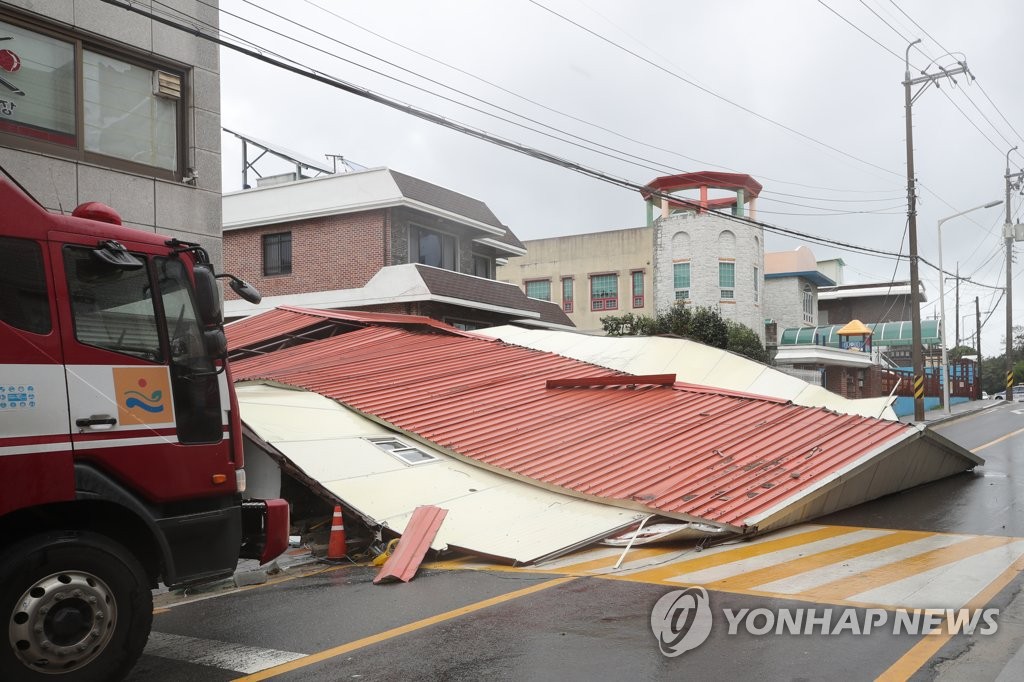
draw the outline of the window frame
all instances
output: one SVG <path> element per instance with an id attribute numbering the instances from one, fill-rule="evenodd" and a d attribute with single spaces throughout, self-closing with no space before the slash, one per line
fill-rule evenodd
<path id="1" fill-rule="evenodd" d="M 570 276 L 564 276 L 561 278 L 562 304 L 562 308 L 565 313 L 572 313 L 574 305 L 574 277 Z"/>
<path id="2" fill-rule="evenodd" d="M 734 260 L 719 259 L 719 279 L 720 301 L 735 301 L 735 266 L 736 264 Z M 725 276 L 728 272 L 728 277 Z"/>
<path id="3" fill-rule="evenodd" d="M 454 272 L 459 272 L 459 237 L 454 234 L 431 228 L 415 223 L 410 223 L 409 248 L 409 257 L 411 263 L 421 264 Z M 425 263 L 421 260 L 421 239 L 423 235 L 437 235 L 440 239 L 440 265 Z M 450 268 L 445 266 L 445 250 L 448 243 L 452 248 L 452 260 Z"/>
<path id="4" fill-rule="evenodd" d="M 677 303 L 681 301 L 685 302 L 690 300 L 691 279 L 692 275 L 691 263 L 689 260 L 673 262 L 673 281 L 674 299 Z M 680 271 L 676 269 L 685 265 L 686 281 L 685 286 L 679 286 L 678 283 Z"/>
<path id="5" fill-rule="evenodd" d="M 524 292 L 528 297 L 536 300 L 551 301 L 551 278 L 532 278 L 523 281 Z M 547 288 L 547 296 L 545 297 L 533 295 L 530 292 L 531 285 L 539 285 L 541 284 L 545 284 Z"/>
<path id="6" fill-rule="evenodd" d="M 644 280 L 644 270 L 641 269 L 631 270 L 630 276 L 631 280 L 631 295 L 633 308 L 643 308 L 645 303 Z"/>
<path id="7" fill-rule="evenodd" d="M 29 32 L 70 44 L 73 52 L 74 82 L 74 143 L 69 145 L 0 129 L 0 145 L 26 151 L 49 154 L 74 161 L 92 163 L 120 171 L 135 173 L 150 177 L 183 183 L 191 130 L 189 119 L 192 83 L 192 70 L 188 65 L 92 35 L 85 35 L 28 19 L 6 8 L 0 9 L 0 20 Z M 180 78 L 181 94 L 175 101 L 175 168 L 169 169 L 137 162 L 85 148 L 86 142 L 84 63 L 84 51 L 119 60 L 144 69 L 170 73 Z"/>
<path id="8" fill-rule="evenodd" d="M 366 437 L 365 440 L 372 444 L 380 450 L 389 454 L 407 466 L 417 466 L 442 461 L 440 457 L 415 446 L 408 445 L 395 436 L 375 436 L 373 437 Z M 414 461 L 409 460 L 402 456 L 402 453 L 408 453 L 415 452 L 422 456 Z M 395 443 L 398 447 L 389 448 L 384 446 L 385 443 Z"/>
<path id="9" fill-rule="evenodd" d="M 261 235 L 261 245 L 262 273 L 264 277 L 273 277 L 288 276 L 293 274 L 293 234 L 291 230 L 283 232 L 266 233 Z M 284 265 L 279 265 L 279 269 L 271 272 L 268 268 L 268 240 L 272 238 L 279 238 L 287 236 L 288 250 L 288 257 L 287 270 L 284 270 Z"/>
<path id="10" fill-rule="evenodd" d="M 589 275 L 590 301 L 590 309 L 592 312 L 614 310 L 618 309 L 618 272 L 605 272 L 603 273 L 593 273 Z M 614 283 L 614 296 L 595 296 L 595 278 L 609 277 L 613 279 Z"/>

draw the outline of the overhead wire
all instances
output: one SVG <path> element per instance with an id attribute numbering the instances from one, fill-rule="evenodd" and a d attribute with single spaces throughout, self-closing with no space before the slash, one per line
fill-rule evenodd
<path id="1" fill-rule="evenodd" d="M 385 59 L 379 57 L 291 19 L 248 0 L 241 0 L 246 4 L 323 38 L 451 91 L 468 98 L 579 141 L 575 142 L 467 104 L 340 56 L 221 8 L 222 13 L 303 46 L 344 62 L 470 110 L 525 129 L 573 146 L 661 174 L 685 173 L 689 171 L 666 164 L 651 165 L 648 159 L 583 137 L 510 110 Z M 821 213 L 776 213 L 780 215 L 795 215 L 821 217 L 867 213 L 881 213 L 881 211 L 841 211 L 778 199 L 771 199 L 779 203 L 819 211 Z M 238 36 L 221 29 L 221 33 L 238 39 Z M 212 4 L 199 0 L 200 4 L 215 8 Z M 170 7 L 159 0 L 154 0 L 155 4 Z M 813 200 L 817 198 L 792 196 Z M 857 200 L 845 200 L 855 204 Z M 764 211 L 768 214 L 777 214 L 771 211 Z M 775 193 L 784 196 L 789 196 L 782 193 Z"/>
<path id="2" fill-rule="evenodd" d="M 310 67 L 297 65 L 271 57 L 263 52 L 232 43 L 220 37 L 202 32 L 199 28 L 185 25 L 133 4 L 125 4 L 126 0 L 100 0 L 105 3 L 149 18 L 165 25 L 178 29 L 276 67 L 444 127 L 496 145 L 619 187 L 699 207 L 699 203 L 677 197 L 625 179 L 613 176 L 601 171 L 538 149 L 509 140 L 413 106 L 396 101 L 367 89 L 330 76 Z M 756 225 L 768 232 L 799 238 L 815 243 L 825 244 L 837 249 L 884 258 L 902 258 L 902 255 L 881 249 L 843 242 L 725 213 L 718 213 L 721 218 L 746 225 Z"/>

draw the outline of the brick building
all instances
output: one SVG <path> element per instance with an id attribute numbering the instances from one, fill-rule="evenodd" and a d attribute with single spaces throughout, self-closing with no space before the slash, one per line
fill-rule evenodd
<path id="1" fill-rule="evenodd" d="M 313 308 L 340 307 L 425 314 L 468 329 L 505 323 L 515 318 L 568 326 L 572 324 L 556 305 L 539 305 L 514 288 L 494 281 L 496 262 L 526 252 L 521 242 L 481 201 L 384 167 L 264 185 L 223 196 L 225 268 L 256 286 L 266 298 L 264 304 L 256 309 L 228 294 L 225 311 L 228 318 L 249 315 L 275 305 L 300 305 Z M 396 266 L 419 265 L 413 269 Z"/>

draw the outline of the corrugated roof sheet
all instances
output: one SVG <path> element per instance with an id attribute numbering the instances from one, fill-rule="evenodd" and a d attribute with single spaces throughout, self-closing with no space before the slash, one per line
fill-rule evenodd
<path id="1" fill-rule="evenodd" d="M 429 505 L 425 505 L 416 508 L 392 555 L 389 557 L 373 580 L 374 585 L 386 580 L 397 579 L 407 583 L 413 578 L 417 570 L 446 516 L 448 510 Z"/>
<path id="2" fill-rule="evenodd" d="M 698 518 L 735 527 L 814 490 L 880 452 L 921 433 L 908 425 L 792 405 L 778 399 L 730 394 L 717 390 L 682 385 L 546 389 L 546 380 L 595 376 L 595 366 L 555 355 L 433 329 L 371 327 L 231 364 L 236 378 L 269 379 L 313 390 L 479 463 L 580 494 L 690 520 Z"/>

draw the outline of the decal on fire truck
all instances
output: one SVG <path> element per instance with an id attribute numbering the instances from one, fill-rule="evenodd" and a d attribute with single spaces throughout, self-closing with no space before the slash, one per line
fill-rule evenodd
<path id="1" fill-rule="evenodd" d="M 0 410 L 15 410 L 34 409 L 36 406 L 36 395 L 34 385 L 28 384 L 29 385 L 21 384 L 17 385 L 11 384 L 5 384 L 0 380 Z"/>
<path id="2" fill-rule="evenodd" d="M 161 424 L 174 422 L 168 369 L 164 367 L 112 367 L 115 394 L 118 408 L 118 421 L 123 426 Z"/>

